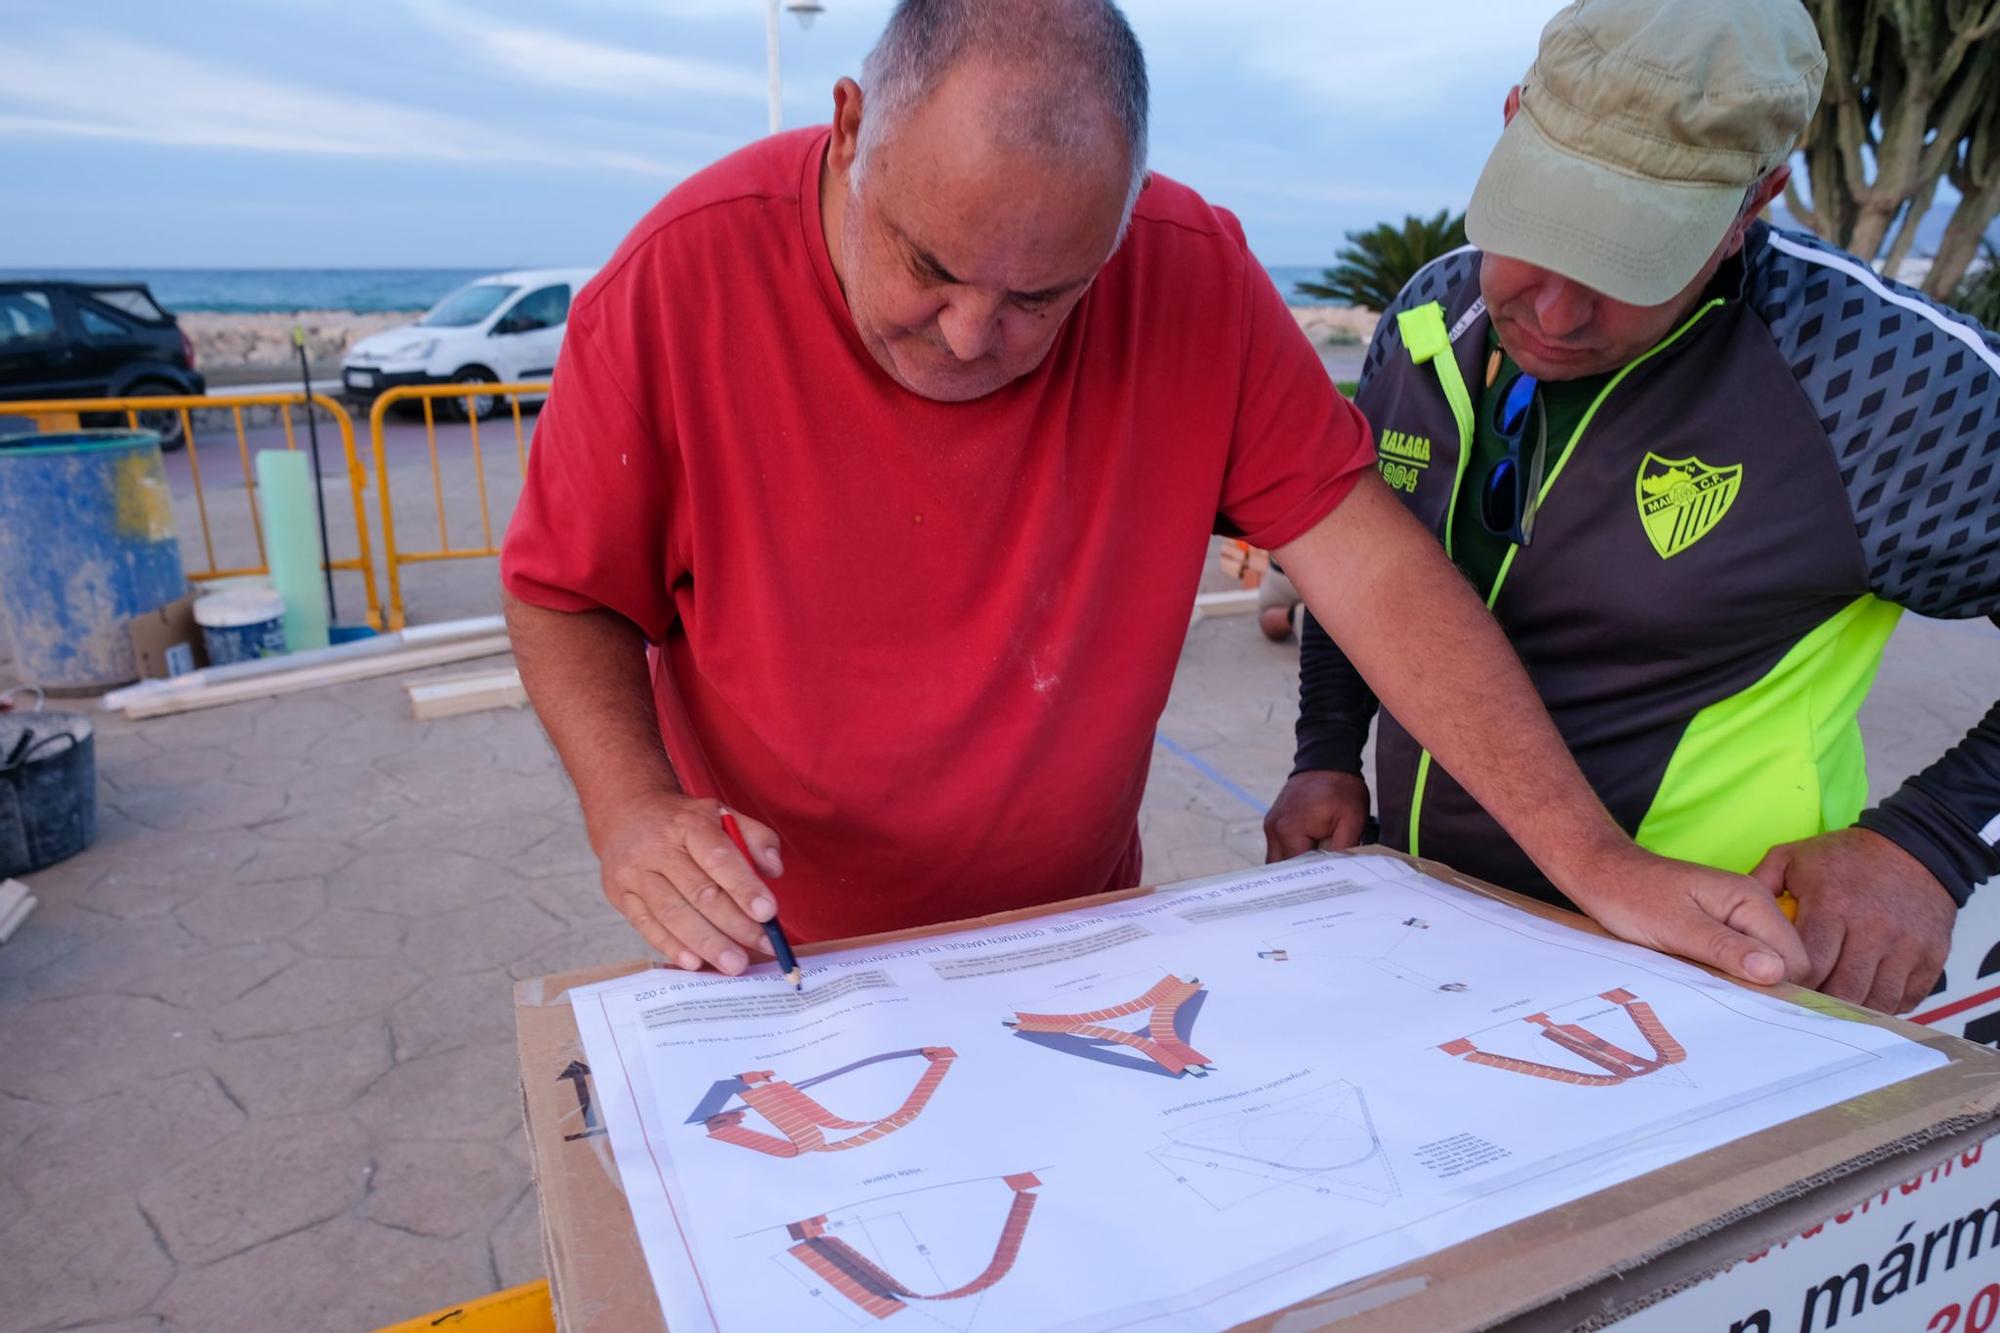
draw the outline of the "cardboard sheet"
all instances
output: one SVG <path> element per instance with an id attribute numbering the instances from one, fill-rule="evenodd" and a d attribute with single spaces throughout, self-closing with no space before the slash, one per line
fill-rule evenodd
<path id="1" fill-rule="evenodd" d="M 1868 1160 L 1983 1121 L 1995 1112 L 1991 1054 L 1890 1020 L 1861 1016 L 1868 1025 L 1900 1033 L 1946 1060 L 1945 1067 L 1659 1169 L 1406 1262 L 1328 1293 L 1303 1294 L 1290 1309 L 1257 1322 L 1365 1328 L 1478 1328 L 1538 1307 L 1611 1271 L 1625 1268 L 1841 1175 Z M 606 1142 L 603 1112 L 562 1000 L 573 977 L 554 984 L 525 983 L 520 994 L 524 1083 L 561 1320 L 572 1330 L 659 1327 L 660 1316 Z M 1419 995 L 1454 982 L 1431 977 L 1418 953 L 1440 957 L 1437 947 L 1391 941 L 1386 984 Z M 1440 1065 L 1498 1080 L 1531 1077 L 1500 1065 L 1460 1070 L 1470 1054 L 1438 1052 Z M 1257 960 L 1268 969 L 1291 965 L 1290 950 L 1313 942 L 1309 936 L 1265 950 L 1287 956 Z M 1422 943 L 1436 931 L 1402 924 L 1393 932 Z M 1640 1171 L 1650 1160 L 1636 1146 L 1626 1165 Z M 1468 992 L 1443 990 L 1444 1004 L 1459 1003 Z M 659 974 L 663 986 L 688 980 L 671 972 Z M 1634 1287 L 1629 1300 L 1643 1304 L 1648 1294 Z M 1595 1022 L 1630 1022 L 1608 1012 Z M 1798 1019 L 1808 1027 L 1819 1020 L 1806 1011 Z M 1484 1043 L 1505 1048 L 1504 1033 Z M 1745 1003 L 1755 998 L 1731 986 Z"/>

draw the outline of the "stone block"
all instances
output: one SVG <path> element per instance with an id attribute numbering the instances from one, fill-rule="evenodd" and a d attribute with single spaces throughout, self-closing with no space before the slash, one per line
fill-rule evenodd
<path id="1" fill-rule="evenodd" d="M 208 1264 L 340 1215 L 355 1206 L 367 1190 L 368 1135 L 356 1121 L 343 1114 L 319 1114 L 255 1121 L 146 1185 L 138 1196 L 172 1257 L 180 1264 Z"/>
<path id="2" fill-rule="evenodd" d="M 621 917 L 612 914 L 610 918 L 574 928 L 567 934 L 512 961 L 507 970 L 518 981 L 579 969 L 632 961 L 657 961 L 657 957 L 635 930 Z"/>
<path id="3" fill-rule="evenodd" d="M 399 1231 L 354 1217 L 340 1217 L 183 1274 L 159 1305 L 175 1330 L 243 1330 L 247 1312 L 255 1313 L 255 1328 L 365 1330 L 410 1319 L 428 1311 L 486 1293 L 492 1285 L 485 1245 L 466 1240 L 440 1241 Z"/>
<path id="4" fill-rule="evenodd" d="M 252 855 L 252 848 L 244 839 L 205 833 L 165 834 L 147 830 L 110 843 L 101 842 L 84 854 L 104 868 L 104 874 L 79 896 L 80 904 L 96 911 L 129 918 L 159 916 L 214 883 L 226 879 Z"/>
<path id="5" fill-rule="evenodd" d="M 177 957 L 154 957 L 142 960 L 152 964 L 152 969 L 133 977 L 120 988 L 127 993 L 147 996 L 199 1015 L 235 999 L 277 975 L 299 958 L 298 952 L 286 943 L 268 941 L 231 946 L 192 949 Z"/>
<path id="6" fill-rule="evenodd" d="M 600 876 L 594 868 L 581 874 L 548 876 L 527 881 L 527 896 L 538 905 L 572 925 L 592 925 L 624 919 L 605 898 Z"/>
<path id="7" fill-rule="evenodd" d="M 468 825 L 449 835 L 443 845 L 449 849 L 485 859 L 503 861 L 510 865 L 563 826 L 555 818 L 530 814 L 499 820 L 488 820 Z"/>
<path id="8" fill-rule="evenodd" d="M 189 1016 L 157 1000 L 123 995 L 82 995 L 9 1008 L 5 1041 L 0 1043 L 0 1091 L 42 1102 L 72 1105 L 189 1070 L 205 1069 L 215 1043 L 189 1020 Z"/>
<path id="9" fill-rule="evenodd" d="M 490 1248 L 500 1287 L 504 1289 L 539 1280 L 547 1275 L 537 1194 L 531 1187 L 521 1192 L 505 1216 L 493 1229 L 490 1239 Z"/>
<path id="10" fill-rule="evenodd" d="M 99 771 L 105 782 L 118 793 L 128 796 L 154 789 L 171 788 L 187 782 L 224 780 L 228 778 L 234 757 L 225 746 L 201 746 L 173 752 L 153 751 L 142 756 L 122 758 L 100 764 Z"/>
<path id="11" fill-rule="evenodd" d="M 407 1060 L 466 1045 L 510 1039 L 514 1031 L 512 976 L 495 966 L 486 970 L 436 978 L 423 984 L 396 1006 L 389 1016 L 397 1059 Z"/>
<path id="12" fill-rule="evenodd" d="M 531 878 L 588 874 L 594 876 L 598 873 L 599 862 L 584 833 L 579 812 L 559 829 L 512 860 L 510 864 L 517 874 Z"/>
<path id="13" fill-rule="evenodd" d="M 276 789 L 249 787 L 222 780 L 198 780 L 107 795 L 107 801 L 130 819 L 156 830 L 207 833 L 234 830 L 280 815 L 286 807 L 285 792 Z"/>
<path id="14" fill-rule="evenodd" d="M 515 895 L 488 903 L 429 915 L 412 923 L 404 943 L 404 956 L 414 968 L 433 975 L 485 968 L 505 963 L 566 932 L 568 924 L 528 900 L 519 881 L 514 881 Z"/>
<path id="15" fill-rule="evenodd" d="M 505 868 L 458 852 L 414 849 L 390 851 L 368 851 L 329 876 L 329 904 L 421 917 L 503 899 L 518 894 L 520 881 Z M 439 838 L 456 828 L 455 821 L 441 820 L 433 830 Z"/>
<path id="16" fill-rule="evenodd" d="M 257 883 L 326 875 L 352 861 L 358 853 L 351 844 L 341 841 L 306 838 L 294 840 L 282 839 L 259 840 L 249 858 L 233 870 L 231 877 L 237 883 Z"/>
<path id="17" fill-rule="evenodd" d="M 494 1145 L 463 1142 L 405 1142 L 388 1144 L 378 1150 L 363 1212 L 372 1220 L 421 1235 L 447 1239 L 468 1235 L 484 1241 L 532 1183 L 530 1177 L 510 1155 Z"/>
<path id="18" fill-rule="evenodd" d="M 0 1311 L 10 1328 L 33 1329 L 126 1319 L 146 1311 L 174 1277 L 174 1266 L 136 1205 L 127 1196 L 111 1199 L 78 1198 L 66 1210 L 35 1210 L 0 1233 Z"/>
<path id="19" fill-rule="evenodd" d="M 317 1028 L 304 1033 L 222 1042 L 216 1046 L 212 1069 L 233 1096 L 259 1118 L 344 1109 L 395 1065 L 387 1023 L 379 1018 L 366 1018 L 343 1025 Z"/>
<path id="20" fill-rule="evenodd" d="M 226 1041 L 295 1033 L 384 1013 L 419 984 L 420 975 L 395 959 L 334 959 L 306 957 L 213 1011 L 212 1020 L 216 1034 Z"/>
<path id="21" fill-rule="evenodd" d="M 22 1145 L 11 1176 L 40 1207 L 61 1210 L 80 1198 L 113 1199 L 134 1197 L 146 1184 L 242 1128 L 246 1118 L 209 1073 L 191 1071 L 68 1108 L 44 1122 Z"/>
<path id="22" fill-rule="evenodd" d="M 354 1104 L 354 1114 L 382 1140 L 467 1140 L 491 1143 L 519 1126 L 521 1113 L 517 1056 L 512 1039 L 479 1043 L 402 1062 L 370 1087 Z"/>
<path id="23" fill-rule="evenodd" d="M 322 878 L 316 876 L 285 880 L 216 884 L 174 910 L 176 919 L 192 933 L 213 945 L 250 943 L 285 937 L 308 922 L 325 906 L 325 886 Z"/>
<path id="24" fill-rule="evenodd" d="M 410 923 L 406 917 L 380 912 L 336 907 L 327 909 L 288 936 L 289 942 L 304 952 L 315 956 L 349 958 L 394 956 L 399 952 Z"/>

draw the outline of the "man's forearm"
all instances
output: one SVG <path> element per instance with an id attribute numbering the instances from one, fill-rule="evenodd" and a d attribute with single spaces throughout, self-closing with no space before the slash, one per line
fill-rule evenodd
<path id="1" fill-rule="evenodd" d="M 1570 890 L 1599 857 L 1630 845 L 1576 766 L 1504 634 L 1434 541 L 1371 474 L 1328 518 L 1277 554 L 1309 606 L 1386 707 L 1485 808 L 1559 887 Z"/>
<path id="2" fill-rule="evenodd" d="M 506 616 L 523 685 L 576 790 L 587 822 L 593 823 L 622 799 L 682 790 L 661 740 L 642 637 L 629 621 L 612 611 L 568 613 L 539 608 L 509 596 L 505 600 Z"/>

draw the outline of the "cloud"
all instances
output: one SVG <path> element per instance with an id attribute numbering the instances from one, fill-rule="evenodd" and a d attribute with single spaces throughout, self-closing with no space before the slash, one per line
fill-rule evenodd
<path id="1" fill-rule="evenodd" d="M 1209 69 L 1234 65 L 1256 79 L 1277 81 L 1314 108 L 1354 115 L 1374 124 L 1424 118 L 1448 95 L 1470 92 L 1496 99 L 1531 63 L 1542 28 L 1563 0 L 1486 0 L 1449 6 L 1435 23 L 1413 25 L 1411 8 L 1396 4 L 1302 3 L 1297 0 L 1235 0 L 1224 6 L 1209 0 L 1145 0 L 1127 9 L 1153 61 L 1194 62 Z"/>
<path id="2" fill-rule="evenodd" d="M 444 0 L 412 0 L 410 11 L 434 30 L 482 61 L 548 86 L 642 98 L 693 94 L 757 100 L 765 98 L 768 86 L 762 69 L 592 42 L 551 30 L 508 24 Z"/>
<path id="3" fill-rule="evenodd" d="M 102 33 L 70 33 L 29 52 L 16 42 L 7 79 L 0 83 L 0 135 L 86 137 L 178 147 L 433 161 L 571 166 L 673 178 L 687 174 L 687 167 L 630 152 L 545 143 L 456 115 L 384 100 L 338 94 L 270 79 L 187 57 L 166 49 Z"/>

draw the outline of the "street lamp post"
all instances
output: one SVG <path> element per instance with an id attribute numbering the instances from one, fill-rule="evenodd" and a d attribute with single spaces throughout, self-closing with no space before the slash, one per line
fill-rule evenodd
<path id="1" fill-rule="evenodd" d="M 780 130 L 782 119 L 782 92 L 780 72 L 780 49 L 779 20 L 781 7 L 797 17 L 802 28 L 809 28 L 816 16 L 825 10 L 821 0 L 767 0 L 767 22 L 766 26 L 767 48 L 769 132 L 775 134 Z"/>

